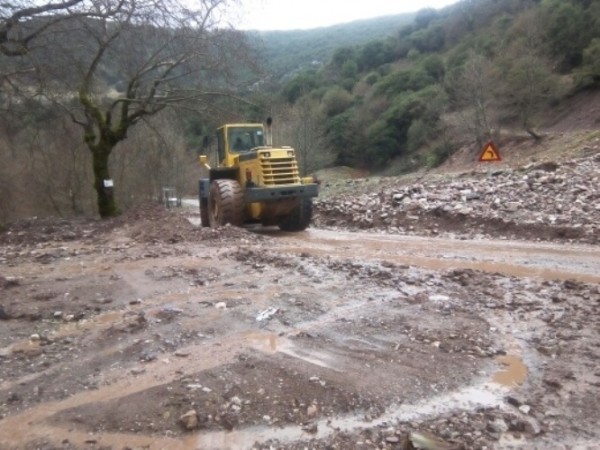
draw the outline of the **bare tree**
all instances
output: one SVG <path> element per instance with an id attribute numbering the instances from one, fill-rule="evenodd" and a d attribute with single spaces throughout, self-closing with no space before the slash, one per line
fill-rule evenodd
<path id="1" fill-rule="evenodd" d="M 521 126 L 536 142 L 542 138 L 535 130 L 535 116 L 553 97 L 558 98 L 561 94 L 561 90 L 558 76 L 553 74 L 550 61 L 542 51 L 545 47 L 543 41 L 543 27 L 535 11 L 531 10 L 521 15 L 512 30 L 512 35 L 497 65 L 500 69 L 501 78 L 498 91 L 500 102 L 509 116 L 517 117 Z"/>
<path id="2" fill-rule="evenodd" d="M 119 197 L 120 204 L 129 205 L 140 199 L 150 200 L 160 198 L 162 187 L 174 187 L 178 194 L 192 192 L 196 189 L 197 171 L 197 161 L 195 153 L 188 152 L 181 124 L 175 114 L 162 113 L 146 120 L 134 129 L 130 136 L 122 145 L 122 151 L 114 153 L 111 159 L 111 167 L 117 184 L 122 186 Z"/>
<path id="3" fill-rule="evenodd" d="M 73 17 L 68 23 L 56 22 L 36 39 L 37 46 L 27 53 L 28 62 L 36 67 L 41 101 L 60 106 L 83 131 L 83 141 L 92 154 L 94 179 L 99 215 L 106 218 L 119 213 L 114 193 L 114 183 L 110 174 L 109 157 L 116 146 L 126 138 L 130 129 L 141 121 L 170 107 L 178 107 L 199 109 L 209 107 L 216 96 L 223 95 L 233 72 L 230 63 L 234 59 L 241 64 L 248 53 L 241 34 L 230 29 L 218 27 L 229 1 L 225 0 L 201 0 L 196 3 L 197 9 L 192 10 L 177 0 L 93 0 L 101 11 L 114 11 L 112 15 L 100 14 L 94 17 Z"/>
<path id="4" fill-rule="evenodd" d="M 0 229 L 2 228 L 2 224 L 8 221 L 11 217 L 10 211 L 11 211 L 13 203 L 13 198 L 14 190 L 10 171 L 13 166 L 10 163 L 10 157 L 8 149 L 4 142 L 3 136 L 0 132 Z"/>
<path id="5" fill-rule="evenodd" d="M 5 0 L 0 3 L 0 53 L 6 56 L 21 56 L 27 53 L 33 41 L 58 22 L 67 21 L 74 18 L 87 17 L 108 17 L 118 12 L 122 5 L 123 1 L 103 6 L 100 2 L 85 0 L 74 0 L 52 1 L 41 3 L 29 0 Z"/>
<path id="6" fill-rule="evenodd" d="M 472 52 L 458 77 L 451 81 L 453 94 L 454 105 L 460 116 L 459 126 L 470 135 L 475 137 L 479 147 L 484 141 L 491 138 L 493 128 L 495 123 L 492 104 L 494 97 L 494 89 L 496 77 L 492 62 L 480 54 Z"/>
<path id="7" fill-rule="evenodd" d="M 293 146 L 296 151 L 300 171 L 302 175 L 307 175 L 319 169 L 329 166 L 335 161 L 336 155 L 328 146 L 325 134 L 325 119 L 321 106 L 318 102 L 305 98 L 300 100 L 293 106 L 282 111 L 277 129 L 279 134 L 278 139 L 282 144 Z"/>

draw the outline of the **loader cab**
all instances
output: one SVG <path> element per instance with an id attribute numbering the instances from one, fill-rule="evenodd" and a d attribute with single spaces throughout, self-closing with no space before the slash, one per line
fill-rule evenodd
<path id="1" fill-rule="evenodd" d="M 247 152 L 257 147 L 265 147 L 265 141 L 264 130 L 262 124 L 236 124 L 232 125 L 225 125 L 217 130 L 217 148 L 219 165 L 230 166 L 235 165 L 234 160 L 236 156 L 242 153 Z"/>

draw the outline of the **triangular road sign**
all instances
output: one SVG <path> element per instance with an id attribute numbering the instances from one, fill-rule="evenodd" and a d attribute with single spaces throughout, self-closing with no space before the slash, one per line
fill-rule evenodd
<path id="1" fill-rule="evenodd" d="M 484 147 L 479 157 L 479 162 L 488 162 L 501 161 L 501 157 L 499 152 L 492 141 L 489 141 Z"/>

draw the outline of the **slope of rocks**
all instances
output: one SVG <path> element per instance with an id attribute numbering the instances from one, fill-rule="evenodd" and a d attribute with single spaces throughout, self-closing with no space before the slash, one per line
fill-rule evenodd
<path id="1" fill-rule="evenodd" d="M 598 244 L 600 236 L 600 154 L 595 155 L 559 163 L 550 162 L 530 165 L 517 169 L 502 169 L 488 174 L 471 172 L 448 179 L 425 180 L 412 184 L 387 182 L 371 193 L 359 195 L 355 193 L 365 180 L 348 180 L 344 189 L 345 193 L 329 198 L 318 199 L 315 203 L 315 225 L 319 227 L 343 228 L 429 235 L 444 234 L 456 234 L 470 237 L 489 236 L 500 238 L 547 240 L 561 239 Z"/>

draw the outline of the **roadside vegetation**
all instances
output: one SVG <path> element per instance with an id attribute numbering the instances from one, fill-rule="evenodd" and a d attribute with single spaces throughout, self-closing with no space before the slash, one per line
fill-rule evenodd
<path id="1" fill-rule="evenodd" d="M 437 166 L 458 148 L 470 144 L 476 153 L 486 141 L 500 136 L 502 132 L 525 133 L 534 140 L 542 139 L 542 113 L 560 104 L 566 98 L 599 87 L 600 1 L 490 1 L 461 1 L 443 10 L 426 9 L 418 12 L 413 23 L 402 27 L 394 35 L 357 46 L 339 47 L 324 68 L 300 73 L 282 87 L 282 95 L 289 104 L 296 105 L 309 99 L 319 106 L 319 112 L 324 115 L 323 127 L 328 151 L 335 153 L 336 164 L 391 173 L 408 172 L 424 166 Z"/>

